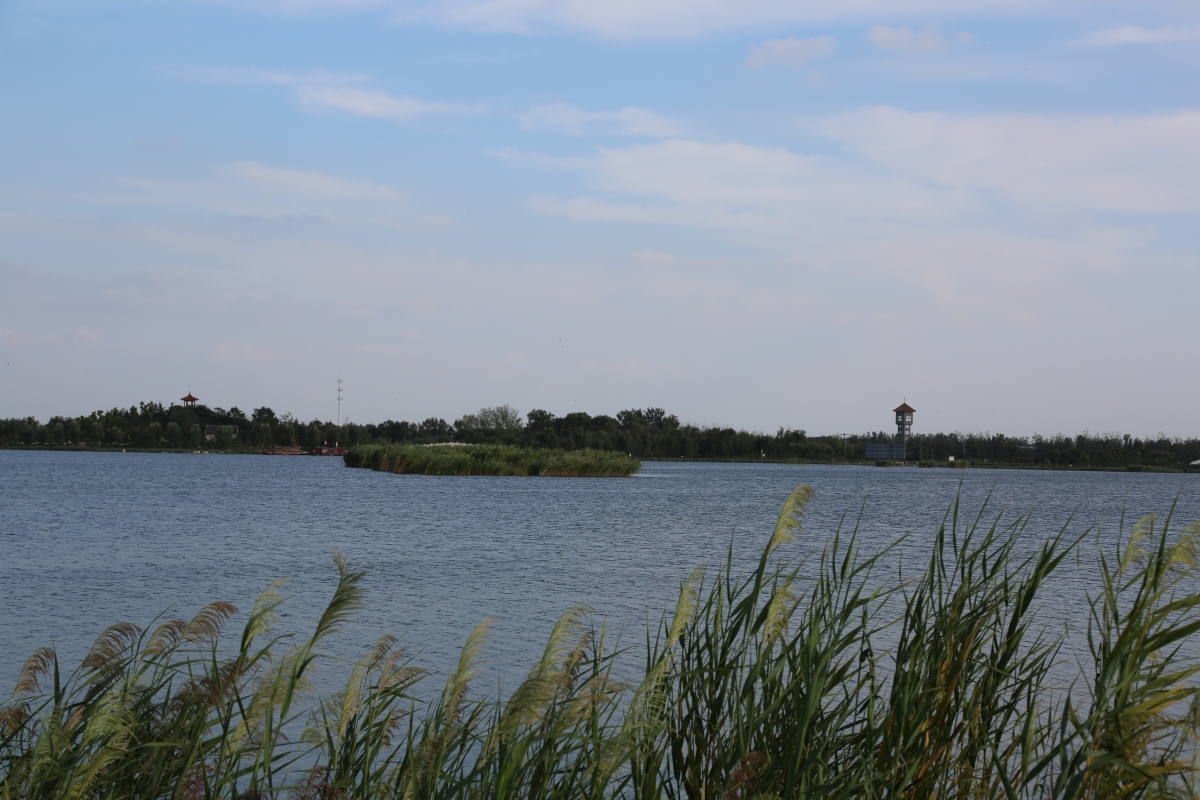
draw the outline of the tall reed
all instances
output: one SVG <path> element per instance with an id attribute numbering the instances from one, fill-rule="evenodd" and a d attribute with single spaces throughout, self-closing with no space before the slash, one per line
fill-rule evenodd
<path id="1" fill-rule="evenodd" d="M 1142 518 L 1114 552 L 1100 552 L 1086 623 L 1087 659 L 1074 659 L 1037 610 L 1061 595 L 1061 566 L 1091 539 L 1056 534 L 1031 553 L 1023 549 L 1027 517 L 1006 525 L 961 520 L 957 504 L 931 534 L 924 568 L 904 580 L 892 567 L 893 551 L 860 554 L 857 530 L 833 530 L 818 557 L 789 559 L 789 542 L 800 534 L 811 491 L 800 486 L 788 499 L 756 566 L 745 575 L 734 571 L 732 553 L 712 576 L 698 568 L 684 582 L 675 608 L 647 635 L 645 673 L 635 686 L 614 679 L 615 653 L 584 608 L 569 609 L 554 627 L 539 660 L 522 683 L 504 698 L 472 692 L 488 632 L 484 622 L 469 636 L 441 691 L 419 701 L 414 685 L 429 678 L 386 636 L 351 668 L 345 688 L 309 704 L 311 672 L 329 638 L 363 603 L 362 574 L 337 555 L 338 584 L 311 637 L 298 638 L 273 631 L 281 599 L 274 583 L 259 597 L 236 638 L 223 645 L 222 631 L 236 612 L 228 603 L 213 603 L 190 620 L 170 619 L 147 630 L 121 623 L 102 634 L 77 670 L 63 676 L 54 650 L 41 648 L 25 664 L 11 702 L 0 710 L 0 796 L 7 798 L 646 798 L 1194 798 L 1200 724 L 1193 639 L 1200 630 L 1200 525 L 1172 533 L 1170 519 Z M 1073 686 L 1059 683 L 1067 670 L 1077 676 Z"/>
<path id="2" fill-rule="evenodd" d="M 618 452 L 590 450 L 563 451 L 495 445 L 362 445 L 350 449 L 344 457 L 345 465 L 397 473 L 440 475 L 541 476 L 546 477 L 626 477 L 637 472 L 642 464 L 639 460 Z"/>

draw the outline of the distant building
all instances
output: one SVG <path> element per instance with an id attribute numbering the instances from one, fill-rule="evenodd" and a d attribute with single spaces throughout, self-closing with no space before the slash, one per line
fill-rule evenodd
<path id="1" fill-rule="evenodd" d="M 199 398 L 192 395 L 189 390 L 189 393 L 181 399 L 185 406 L 186 407 L 194 407 L 198 401 Z"/>
<path id="2" fill-rule="evenodd" d="M 206 440 L 212 440 L 222 433 L 232 436 L 238 436 L 238 426 L 230 425 L 206 425 L 204 431 L 204 436 Z"/>
<path id="3" fill-rule="evenodd" d="M 906 460 L 906 451 L 907 437 L 911 431 L 915 410 L 905 402 L 894 410 L 897 432 L 898 443 L 870 443 L 866 445 L 866 459 L 892 460 L 901 461 Z"/>
<path id="4" fill-rule="evenodd" d="M 901 438 L 905 444 L 908 435 L 911 431 L 915 409 L 910 406 L 905 402 L 894 410 L 897 427 L 897 436 Z"/>

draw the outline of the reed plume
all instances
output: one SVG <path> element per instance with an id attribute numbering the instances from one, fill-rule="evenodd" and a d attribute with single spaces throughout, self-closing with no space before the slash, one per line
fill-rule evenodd
<path id="1" fill-rule="evenodd" d="M 361 573 L 335 554 L 338 582 L 311 635 L 304 637 L 274 631 L 281 602 L 279 583 L 270 584 L 247 614 L 239 635 L 224 636 L 237 611 L 227 603 L 212 603 L 190 619 L 158 619 L 145 629 L 131 624 L 113 625 L 97 639 L 79 666 L 64 677 L 55 651 L 39 648 L 23 665 L 12 699 L 0 709 L 0 798 L 445 798 L 459 800 L 750 800 L 750 798 L 1181 798 L 1196 797 L 1200 742 L 1200 525 L 1186 525 L 1177 536 L 1170 516 L 1146 516 L 1122 533 L 1121 545 L 1107 553 L 1098 538 L 1069 534 L 1067 528 L 1029 549 L 1028 516 L 984 523 L 984 508 L 970 520 L 956 503 L 928 534 L 921 570 L 901 577 L 890 548 L 864 555 L 857 528 L 842 525 L 819 540 L 803 531 L 811 489 L 792 492 L 753 569 L 739 573 L 731 549 L 719 569 L 696 568 L 682 583 L 673 610 L 646 633 L 644 674 L 635 685 L 613 678 L 619 654 L 586 607 L 571 608 L 556 622 L 529 674 L 507 695 L 479 693 L 476 684 L 487 642 L 488 622 L 472 631 L 443 687 L 427 699 L 417 685 L 428 678 L 391 636 L 384 636 L 351 667 L 343 689 L 308 703 L 313 666 L 330 657 L 324 644 L 365 602 Z M 1078 660 L 1039 615 L 1067 558 L 1095 541 L 1098 555 L 1093 593 L 1085 598 L 1087 649 Z M 790 543 L 802 536 L 826 543 L 811 558 L 797 558 Z"/>

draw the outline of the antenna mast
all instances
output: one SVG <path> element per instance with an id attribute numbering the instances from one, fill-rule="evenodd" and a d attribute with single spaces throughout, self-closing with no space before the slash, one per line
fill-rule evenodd
<path id="1" fill-rule="evenodd" d="M 342 397 L 343 388 L 342 390 L 343 379 L 339 377 L 337 380 L 337 390 L 338 414 L 337 418 L 338 420 L 337 424 L 340 428 Z"/>

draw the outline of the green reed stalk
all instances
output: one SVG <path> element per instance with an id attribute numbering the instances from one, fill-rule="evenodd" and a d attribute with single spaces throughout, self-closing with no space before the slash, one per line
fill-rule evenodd
<path id="1" fill-rule="evenodd" d="M 895 551 L 861 554 L 857 529 L 837 528 L 814 559 L 790 561 L 788 543 L 800 536 L 811 490 L 801 486 L 790 496 L 753 571 L 736 574 L 731 551 L 714 575 L 698 568 L 684 583 L 673 612 L 647 634 L 645 674 L 636 686 L 613 679 L 614 652 L 584 607 L 568 610 L 552 630 L 540 659 L 517 689 L 498 699 L 472 693 L 487 635 L 486 621 L 471 634 L 440 695 L 423 703 L 412 690 L 426 675 L 386 636 L 352 667 L 345 688 L 308 705 L 309 676 L 327 638 L 363 605 L 362 574 L 335 555 L 339 581 L 311 637 L 300 640 L 272 632 L 281 599 L 274 583 L 258 598 L 232 650 L 222 646 L 222 631 L 236 609 L 214 602 L 191 620 L 169 619 L 146 630 L 124 623 L 103 633 L 78 668 L 64 678 L 54 650 L 41 648 L 26 662 L 11 702 L 0 710 L 0 798 L 418 798 L 526 800 L 825 798 L 1195 798 L 1200 725 L 1195 638 L 1200 632 L 1200 526 L 1190 524 L 1177 536 L 1152 516 L 1139 521 L 1115 553 L 1100 553 L 1087 633 L 1090 657 L 1081 667 L 1065 655 L 1064 638 L 1036 620 L 1063 563 L 1085 540 L 1059 532 L 1029 556 L 1018 556 L 1028 517 L 1005 524 L 961 520 L 957 502 L 930 536 L 927 562 L 906 580 L 891 565 Z M 1073 666 L 1078 681 L 1068 688 L 1051 683 Z M 386 464 L 387 452 L 361 453 Z"/>

